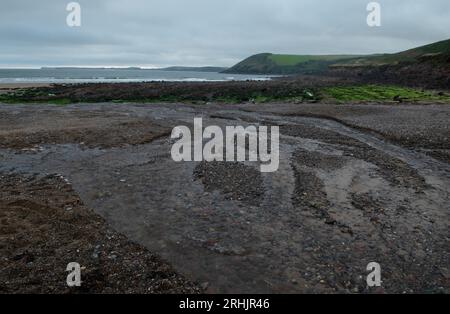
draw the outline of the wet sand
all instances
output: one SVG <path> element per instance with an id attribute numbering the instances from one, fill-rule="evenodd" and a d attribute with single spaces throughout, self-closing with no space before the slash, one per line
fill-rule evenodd
<path id="1" fill-rule="evenodd" d="M 51 85 L 52 84 L 44 83 L 0 83 L 0 94 L 4 94 L 9 92 L 15 89 L 29 88 L 44 87 L 50 87 Z"/>
<path id="2" fill-rule="evenodd" d="M 450 276 L 448 266 L 450 233 L 450 167 L 445 158 L 434 158 L 430 151 L 449 151 L 446 128 L 450 123 L 450 107 L 446 105 L 378 105 L 341 106 L 322 104 L 206 105 L 162 104 L 81 104 L 63 106 L 38 104 L 20 105 L 0 105 L 0 172 L 4 176 L 19 176 L 24 179 L 55 174 L 62 175 L 83 204 L 102 217 L 111 228 L 166 260 L 185 278 L 199 283 L 208 292 L 243 293 L 379 293 L 450 292 Z M 191 125 L 194 117 L 203 116 L 204 125 L 279 125 L 281 130 L 280 169 L 273 174 L 261 174 L 257 163 L 174 163 L 170 156 L 171 140 L 166 131 L 178 125 Z M 382 265 L 383 287 L 368 290 L 365 279 L 367 263 L 376 261 Z M 18 292 L 33 278 L 24 278 L 14 286 Z M 87 252 L 93 243 L 84 243 Z M 14 205 L 6 201 L 6 209 Z M 3 271 L 2 276 L 13 276 Z"/>
<path id="3" fill-rule="evenodd" d="M 23 88 L 42 87 L 48 87 L 52 85 L 53 84 L 47 83 L 0 83 L 0 90 L 8 89 Z"/>

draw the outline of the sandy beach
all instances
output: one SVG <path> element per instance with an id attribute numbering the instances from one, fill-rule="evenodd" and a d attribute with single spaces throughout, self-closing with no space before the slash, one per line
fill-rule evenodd
<path id="1" fill-rule="evenodd" d="M 23 88 L 44 87 L 46 87 L 52 85 L 48 83 L 0 83 L 0 90 L 10 89 Z"/>
<path id="2" fill-rule="evenodd" d="M 4 94 L 16 89 L 27 88 L 43 87 L 47 87 L 51 86 L 51 84 L 45 83 L 0 83 L 0 94 Z"/>

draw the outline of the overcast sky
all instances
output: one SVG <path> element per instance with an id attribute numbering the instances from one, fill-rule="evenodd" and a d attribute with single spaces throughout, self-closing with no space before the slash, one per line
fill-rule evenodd
<path id="1" fill-rule="evenodd" d="M 23 67 L 64 65 L 93 66 L 147 66 L 188 65 L 197 66 L 206 65 L 229 66 L 252 54 L 263 52 L 302 54 L 336 54 L 349 53 L 356 54 L 394 52 L 433 42 L 450 38 L 450 0 L 379 0 L 382 10 L 382 27 L 370 28 L 366 23 L 368 0 L 113 0 L 80 0 L 82 23 L 81 27 L 69 28 L 66 23 L 66 5 L 71 1 L 61 0 L 0 0 L 0 67 Z"/>

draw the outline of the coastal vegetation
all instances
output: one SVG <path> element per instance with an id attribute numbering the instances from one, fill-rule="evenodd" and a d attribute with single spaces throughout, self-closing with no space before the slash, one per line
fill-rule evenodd
<path id="1" fill-rule="evenodd" d="M 305 55 L 277 54 L 267 53 L 257 54 L 245 59 L 224 72 L 228 73 L 249 74 L 278 74 L 282 75 L 291 74 L 322 74 L 335 67 L 373 67 L 390 65 L 392 66 L 404 63 L 413 64 L 423 61 L 424 59 L 431 60 L 436 63 L 447 64 L 450 53 L 450 39 L 412 49 L 392 54 L 354 55 Z"/>

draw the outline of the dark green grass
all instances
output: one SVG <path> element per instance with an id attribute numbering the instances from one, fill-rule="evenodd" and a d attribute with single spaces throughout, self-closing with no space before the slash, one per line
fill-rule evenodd
<path id="1" fill-rule="evenodd" d="M 335 61 L 339 60 L 355 58 L 360 57 L 356 55 L 355 56 L 349 55 L 290 55 L 276 54 L 272 54 L 267 57 L 273 61 L 280 66 L 294 66 L 303 63 L 311 61 Z"/>

